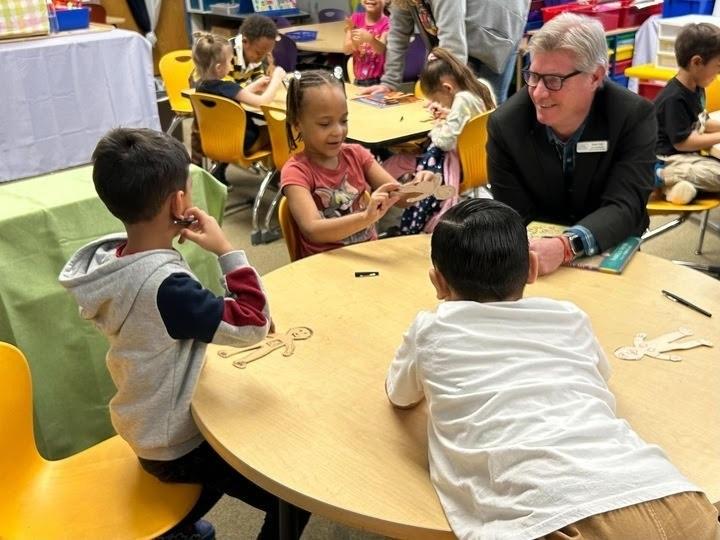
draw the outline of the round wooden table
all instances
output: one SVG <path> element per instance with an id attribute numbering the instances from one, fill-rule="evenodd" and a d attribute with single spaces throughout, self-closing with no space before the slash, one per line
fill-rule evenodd
<path id="1" fill-rule="evenodd" d="M 307 341 L 297 341 L 295 354 L 286 358 L 277 351 L 241 369 L 232 366 L 233 358 L 220 358 L 216 352 L 230 348 L 211 346 L 192 404 L 196 422 L 212 446 L 243 475 L 289 502 L 341 523 L 395 538 L 446 538 L 453 537 L 428 475 L 425 407 L 399 411 L 389 404 L 384 389 L 385 374 L 406 329 L 419 309 L 432 309 L 437 302 L 426 272 L 430 266 L 428 235 L 366 243 L 307 258 L 274 271 L 263 278 L 279 333 L 296 326 L 310 327 L 315 334 Z M 680 470 L 706 491 L 711 501 L 720 500 L 720 408 L 716 402 L 720 380 L 718 347 L 678 351 L 684 360 L 677 363 L 647 358 L 634 362 L 618 360 L 612 354 L 617 347 L 632 344 L 635 333 L 645 332 L 651 337 L 685 326 L 720 347 L 720 327 L 717 322 L 663 296 L 660 289 L 668 290 L 716 314 L 720 314 L 720 282 L 695 271 L 639 252 L 620 276 L 565 267 L 526 289 L 526 295 L 572 300 L 589 314 L 614 371 L 609 385 L 617 397 L 618 411 L 646 441 L 660 444 Z M 377 276 L 355 277 L 355 272 L 380 272 Z"/>

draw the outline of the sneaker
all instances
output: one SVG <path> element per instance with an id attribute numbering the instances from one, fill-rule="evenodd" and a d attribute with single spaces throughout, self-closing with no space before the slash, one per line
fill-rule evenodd
<path id="1" fill-rule="evenodd" d="M 677 205 L 682 205 L 687 204 L 693 200 L 697 194 L 696 188 L 689 182 L 685 180 L 682 180 L 665 192 L 666 200 Z"/>
<path id="2" fill-rule="evenodd" d="M 213 526 L 210 522 L 201 519 L 193 524 L 180 527 L 177 526 L 173 528 L 156 538 L 156 540 L 215 540 L 215 530 Z"/>

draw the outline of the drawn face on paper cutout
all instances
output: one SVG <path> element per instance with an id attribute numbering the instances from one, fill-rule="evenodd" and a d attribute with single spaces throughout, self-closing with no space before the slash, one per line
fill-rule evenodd
<path id="1" fill-rule="evenodd" d="M 291 337 L 297 340 L 301 340 L 310 338 L 313 334 L 312 329 L 305 327 L 296 327 L 289 329 L 288 333 Z"/>

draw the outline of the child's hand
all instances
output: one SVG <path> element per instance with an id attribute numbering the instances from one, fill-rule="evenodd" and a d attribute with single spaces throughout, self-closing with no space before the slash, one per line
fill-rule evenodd
<path id="1" fill-rule="evenodd" d="M 371 194 L 370 200 L 368 206 L 365 210 L 366 217 L 371 223 L 375 223 L 385 215 L 385 214 L 399 199 L 398 195 L 394 193 L 400 186 L 395 183 L 388 183 L 382 185 Z"/>
<path id="2" fill-rule="evenodd" d="M 358 45 L 364 43 L 370 43 L 373 39 L 373 35 L 368 31 L 364 29 L 355 29 L 351 31 L 351 37 L 353 44 Z"/>
<path id="3" fill-rule="evenodd" d="M 252 93 L 259 94 L 263 92 L 270 82 L 270 77 L 266 76 L 262 76 L 248 85 L 245 89 Z M 278 70 L 283 68 L 276 67 L 273 74 Z"/>
<path id="4" fill-rule="evenodd" d="M 449 109 L 434 101 L 429 103 L 427 107 L 429 111 L 435 120 L 441 120 L 446 118 L 450 112 Z"/>
<path id="5" fill-rule="evenodd" d="M 285 70 L 280 66 L 276 66 L 274 70 L 273 69 L 272 78 L 275 79 L 284 79 L 287 74 Z"/>
<path id="6" fill-rule="evenodd" d="M 192 241 L 204 249 L 213 253 L 218 256 L 223 255 L 233 250 L 232 244 L 230 244 L 215 218 L 211 216 L 197 207 L 193 207 L 186 210 L 183 218 L 194 218 L 196 222 L 180 231 L 180 237 L 179 242 L 182 243 L 186 240 Z"/>

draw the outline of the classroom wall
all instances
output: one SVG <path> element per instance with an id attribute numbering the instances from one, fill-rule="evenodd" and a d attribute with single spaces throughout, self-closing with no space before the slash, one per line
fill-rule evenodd
<path id="1" fill-rule="evenodd" d="M 309 13 L 314 23 L 317 21 L 317 14 L 319 10 L 329 8 L 342 9 L 348 12 L 350 11 L 350 0 L 297 0 L 297 7 L 301 10 Z"/>
<path id="2" fill-rule="evenodd" d="M 163 0 L 156 30 L 157 42 L 153 50 L 153 55 L 155 74 L 160 75 L 157 67 L 159 59 L 166 53 L 174 50 L 187 48 L 189 44 L 185 23 L 185 7 L 184 0 Z M 122 17 L 126 19 L 125 23 L 118 25 L 119 28 L 135 31 L 139 31 L 128 6 L 126 0 L 101 0 L 108 15 Z"/>

